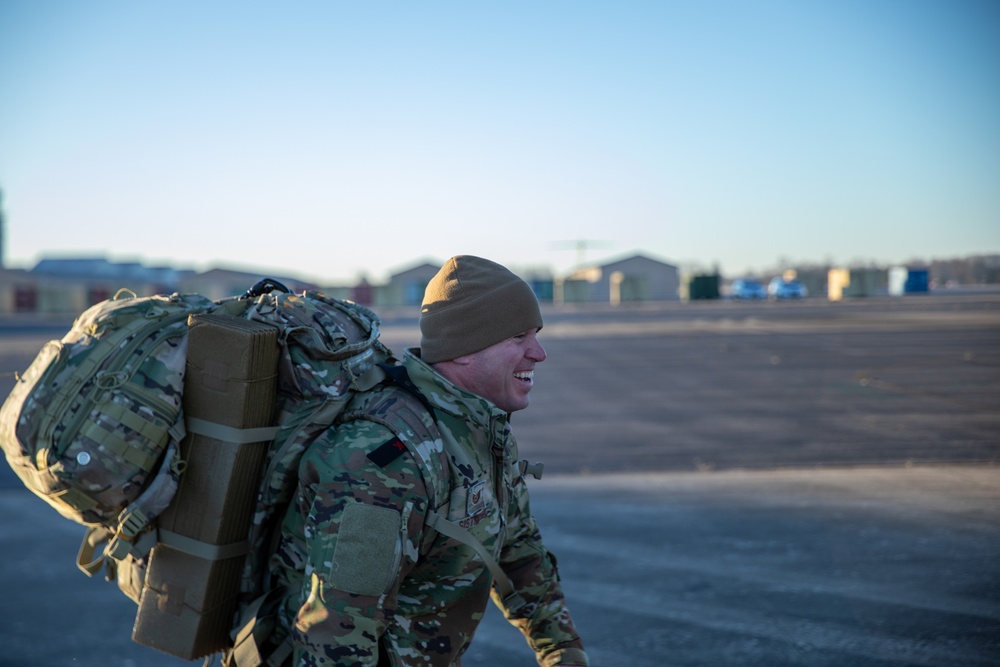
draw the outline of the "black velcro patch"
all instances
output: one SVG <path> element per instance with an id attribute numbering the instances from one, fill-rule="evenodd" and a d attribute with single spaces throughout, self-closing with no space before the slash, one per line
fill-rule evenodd
<path id="1" fill-rule="evenodd" d="M 383 468 L 400 456 L 406 451 L 406 447 L 398 437 L 394 437 L 368 454 L 367 457 L 375 464 Z"/>

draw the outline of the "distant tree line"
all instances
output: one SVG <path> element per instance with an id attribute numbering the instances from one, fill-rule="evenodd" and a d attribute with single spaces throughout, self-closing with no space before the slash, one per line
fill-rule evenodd
<path id="1" fill-rule="evenodd" d="M 1000 255 L 987 255 L 985 256 L 974 256 L 961 259 L 934 260 L 929 263 L 931 280 L 938 285 L 944 285 L 949 283 L 966 285 L 985 284 L 1000 284 Z"/>
<path id="2" fill-rule="evenodd" d="M 926 260 L 914 259 L 901 264 L 911 268 L 927 268 L 933 284 L 943 286 L 948 284 L 963 285 L 985 285 L 1000 284 L 1000 255 L 979 255 L 962 258 Z M 789 262 L 785 267 L 795 269 L 800 278 L 811 277 L 814 283 L 825 283 L 827 272 L 835 265 L 828 263 Z M 866 264 L 855 262 L 843 268 L 862 268 L 887 270 L 891 267 L 872 262 Z M 769 272 L 763 272 L 760 277 L 780 274 L 782 270 L 773 270 Z"/>

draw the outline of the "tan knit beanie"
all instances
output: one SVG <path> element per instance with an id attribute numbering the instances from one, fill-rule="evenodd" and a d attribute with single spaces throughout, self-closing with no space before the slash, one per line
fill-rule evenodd
<path id="1" fill-rule="evenodd" d="M 542 327 L 542 320 L 537 299 L 527 283 L 499 264 L 474 256 L 463 255 L 450 258 L 429 283 L 425 291 L 420 321 L 421 337 L 421 358 L 429 364 L 449 360 L 479 351 L 528 330 Z"/>

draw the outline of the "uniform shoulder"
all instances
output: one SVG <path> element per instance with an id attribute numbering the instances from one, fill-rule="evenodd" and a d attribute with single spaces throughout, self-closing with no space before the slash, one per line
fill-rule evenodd
<path id="1" fill-rule="evenodd" d="M 347 407 L 340 419 L 343 424 L 361 420 L 375 422 L 381 424 L 406 441 L 413 442 L 437 438 L 437 427 L 432 410 L 426 402 L 412 390 L 392 384 L 384 384 L 373 390 L 358 394 Z"/>
<path id="2" fill-rule="evenodd" d="M 399 442 L 382 441 L 367 456 L 369 460 L 388 469 L 395 465 L 396 458 L 411 458 L 419 469 L 427 487 L 434 489 L 435 496 L 446 499 L 450 493 L 450 466 L 433 408 L 410 389 L 387 383 L 376 390 L 357 395 L 342 416 L 343 424 L 354 427 L 362 423 L 372 423 L 381 426 L 384 434 L 389 434 Z M 404 448 L 411 457 L 401 457 Z"/>

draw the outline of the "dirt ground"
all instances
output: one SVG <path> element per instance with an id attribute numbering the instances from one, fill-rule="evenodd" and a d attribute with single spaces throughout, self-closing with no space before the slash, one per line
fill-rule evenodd
<path id="1" fill-rule="evenodd" d="M 533 505 L 548 545 L 557 555 L 569 601 L 594 665 L 630 667 L 1000 665 L 1000 296 L 933 296 L 830 303 L 815 299 L 785 303 L 711 302 L 618 308 L 547 309 L 541 338 L 550 358 L 537 369 L 531 407 L 514 418 L 522 455 L 546 462 L 546 476 L 531 484 Z M 135 607 L 110 584 L 84 577 L 73 564 L 82 530 L 27 493 L 6 467 L 0 469 L 0 545 L 7 557 L 1 561 L 0 666 L 162 667 L 189 663 L 129 642 Z M 491 610 L 465 660 L 464 667 L 525 667 L 535 662 L 517 633 Z M 66 323 L 0 322 L 0 372 L 23 370 L 46 339 L 60 336 Z M 417 342 L 415 313 L 388 313 L 383 337 L 395 350 Z M 0 393 L 6 395 L 15 380 L 0 376 Z"/>

